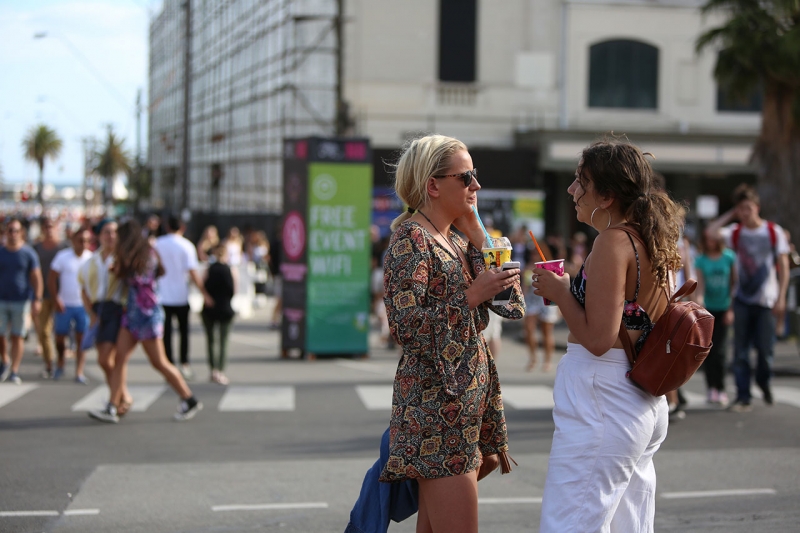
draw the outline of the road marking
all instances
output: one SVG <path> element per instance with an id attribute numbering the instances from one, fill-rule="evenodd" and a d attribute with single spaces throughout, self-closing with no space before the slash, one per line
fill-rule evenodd
<path id="1" fill-rule="evenodd" d="M 218 405 L 218 411 L 293 411 L 295 407 L 295 390 L 293 386 L 229 386 Z"/>
<path id="2" fill-rule="evenodd" d="M 788 404 L 796 407 L 800 407 L 800 390 L 796 388 L 786 387 L 773 387 L 772 389 L 774 401 L 780 403 Z"/>
<path id="3" fill-rule="evenodd" d="M 392 405 L 393 385 L 358 385 L 355 387 L 358 395 L 362 402 L 368 410 L 391 410 Z"/>
<path id="4" fill-rule="evenodd" d="M 335 364 L 340 367 L 357 370 L 370 373 L 389 375 L 395 375 L 396 365 L 392 364 L 389 365 L 381 363 L 363 362 L 339 360 Z"/>
<path id="5" fill-rule="evenodd" d="M 230 341 L 249 346 L 260 348 L 266 348 L 268 344 L 266 339 L 248 336 L 240 334 L 232 334 L 229 338 Z"/>
<path id="6" fill-rule="evenodd" d="M 510 385 L 506 385 L 502 387 L 503 404 L 521 410 L 532 410 L 536 409 L 547 410 L 553 409 L 554 405 L 552 388 L 547 386 Z"/>
<path id="7" fill-rule="evenodd" d="M 542 497 L 518 497 L 516 498 L 478 498 L 478 504 L 490 504 L 488 505 L 497 504 L 542 504 Z"/>
<path id="8" fill-rule="evenodd" d="M 0 517 L 31 517 L 54 516 L 59 516 L 59 512 L 52 510 L 35 510 L 31 511 L 0 511 Z"/>
<path id="9" fill-rule="evenodd" d="M 731 490 L 721 490 L 699 491 L 671 492 L 662 493 L 660 496 L 664 499 L 675 499 L 713 497 L 738 496 L 757 495 L 774 495 L 778 492 L 773 489 L 735 489 Z"/>
<path id="10" fill-rule="evenodd" d="M 684 396 L 687 402 L 686 408 L 691 410 L 696 409 L 706 409 L 712 407 L 706 403 L 707 398 L 704 394 L 696 393 L 690 391 L 682 390 L 680 391 Z M 720 407 L 716 406 L 718 408 Z"/>
<path id="11" fill-rule="evenodd" d="M 167 389 L 166 385 L 131 385 L 128 387 L 133 399 L 133 405 L 130 411 L 139 412 L 145 412 Z M 108 400 L 108 388 L 104 385 L 96 388 L 70 407 L 72 411 L 88 411 L 104 407 Z"/>
<path id="12" fill-rule="evenodd" d="M 11 383 L 0 384 L 0 408 L 12 402 L 18 398 L 39 387 L 39 384 L 24 384 L 18 385 Z"/>
<path id="13" fill-rule="evenodd" d="M 299 503 L 284 503 L 262 504 L 236 504 L 211 506 L 212 512 L 244 511 L 263 510 L 279 510 L 302 509 L 326 509 L 329 507 L 327 502 L 303 502 Z"/>
<path id="14" fill-rule="evenodd" d="M 64 516 L 83 516 L 100 515 L 100 509 L 71 509 L 69 510 L 65 510 L 63 513 Z"/>

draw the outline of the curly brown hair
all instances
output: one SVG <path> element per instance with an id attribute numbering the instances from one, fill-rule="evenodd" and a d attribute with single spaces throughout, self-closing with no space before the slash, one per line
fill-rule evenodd
<path id="1" fill-rule="evenodd" d="M 122 224 L 118 228 L 118 236 L 115 254 L 115 273 L 118 278 L 123 279 L 144 273 L 147 269 L 153 250 L 148 240 L 143 234 L 141 225 L 135 220 L 131 219 Z M 156 271 L 156 277 L 162 277 L 165 271 L 159 259 Z"/>
<path id="2" fill-rule="evenodd" d="M 614 138 L 595 142 L 582 151 L 582 161 L 577 178 L 582 187 L 586 189 L 590 177 L 597 194 L 615 197 L 628 223 L 636 229 L 644 241 L 651 261 L 653 274 L 661 286 L 667 286 L 669 271 L 676 271 L 682 268 L 681 258 L 678 252 L 678 243 L 683 231 L 685 208 L 671 199 L 669 195 L 658 183 L 652 168 L 645 155 L 640 149 L 626 140 Z"/>

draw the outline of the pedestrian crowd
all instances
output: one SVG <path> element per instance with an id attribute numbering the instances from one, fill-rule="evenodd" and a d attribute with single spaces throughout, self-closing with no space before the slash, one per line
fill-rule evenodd
<path id="1" fill-rule="evenodd" d="M 263 231 L 248 231 L 243 237 L 235 227 L 230 230 L 227 238 L 221 241 L 215 227 L 208 226 L 197 246 L 184 237 L 185 224 L 176 216 L 150 216 L 143 226 L 133 219 L 119 221 L 107 218 L 77 222 L 46 217 L 34 222 L 10 216 L 0 219 L 0 280 L 0 381 L 21 385 L 20 367 L 25 341 L 31 328 L 36 330 L 37 352 L 43 359 L 42 379 L 65 380 L 67 359 L 75 357 L 74 382 L 85 386 L 90 382 L 84 372 L 87 351 L 96 348 L 98 362 L 110 391 L 106 405 L 88 413 L 92 418 L 104 422 L 116 423 L 130 411 L 134 401 L 127 384 L 128 360 L 139 343 L 153 368 L 161 374 L 180 398 L 176 420 L 188 420 L 202 409 L 202 404 L 193 394 L 187 383 L 195 378 L 190 362 L 189 330 L 190 314 L 190 283 L 196 287 L 203 299 L 201 317 L 207 340 L 206 349 L 211 381 L 223 385 L 230 383 L 225 371 L 229 330 L 235 315 L 232 301 L 237 291 L 239 270 L 231 260 L 255 264 L 256 271 L 267 272 L 270 261 L 269 241 Z M 173 353 L 173 323 L 177 322 L 177 353 Z M 266 275 L 261 277 L 261 291 L 265 292 Z M 28 232 L 39 234 L 29 240 Z"/>

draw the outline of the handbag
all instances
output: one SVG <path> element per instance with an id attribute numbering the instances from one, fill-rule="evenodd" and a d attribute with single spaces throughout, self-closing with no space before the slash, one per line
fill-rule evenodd
<path id="1" fill-rule="evenodd" d="M 667 307 L 645 340 L 639 353 L 635 354 L 633 345 L 624 325 L 621 321 L 619 335 L 631 366 L 627 375 L 637 386 L 656 397 L 676 389 L 685 384 L 700 367 L 710 351 L 714 322 L 714 316 L 703 307 L 693 301 L 681 301 L 681 298 L 693 293 L 698 285 L 695 279 L 689 279 L 668 301 Z"/>

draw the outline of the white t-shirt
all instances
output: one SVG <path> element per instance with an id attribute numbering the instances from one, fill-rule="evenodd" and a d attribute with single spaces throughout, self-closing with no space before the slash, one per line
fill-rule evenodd
<path id="1" fill-rule="evenodd" d="M 161 304 L 169 306 L 182 306 L 188 304 L 189 289 L 187 273 L 191 270 L 196 270 L 198 266 L 198 260 L 195 246 L 188 240 L 181 236 L 173 233 L 162 236 L 156 239 L 155 247 L 159 255 L 166 274 L 159 281 L 159 295 Z"/>
<path id="2" fill-rule="evenodd" d="M 776 238 L 774 250 L 771 241 L 767 221 L 757 228 L 751 229 L 742 226 L 738 237 L 738 245 L 735 249 L 732 244 L 732 233 L 739 224 L 733 224 L 721 229 L 721 234 L 725 240 L 727 246 L 734 250 L 737 256 L 737 265 L 738 283 L 735 298 L 743 303 L 770 308 L 774 307 L 779 295 L 779 284 L 775 265 L 776 259 L 775 254 L 779 255 L 789 253 L 789 246 L 783 230 L 779 225 L 774 224 Z"/>
<path id="3" fill-rule="evenodd" d="M 66 307 L 77 307 L 83 305 L 81 294 L 81 286 L 78 280 L 78 274 L 83 265 L 91 259 L 93 253 L 88 250 L 84 250 L 81 256 L 77 256 L 72 248 L 67 248 L 58 252 L 54 258 L 49 269 L 59 275 L 59 290 L 58 295 Z"/>

